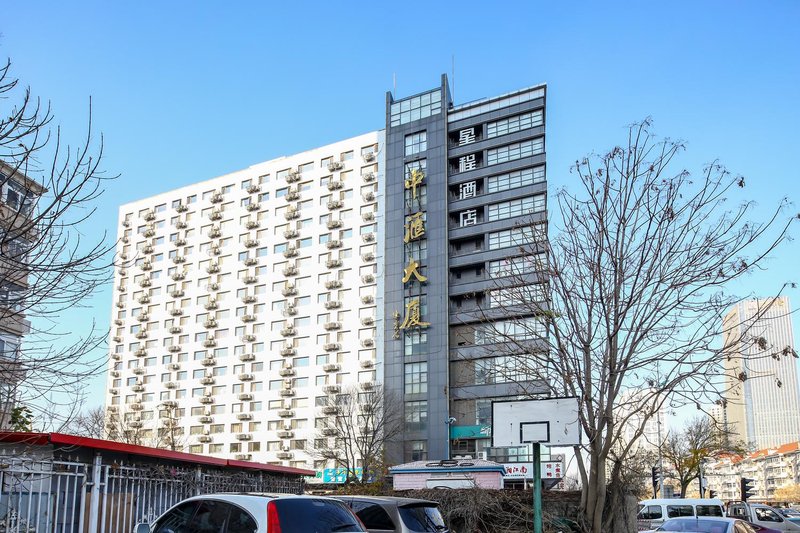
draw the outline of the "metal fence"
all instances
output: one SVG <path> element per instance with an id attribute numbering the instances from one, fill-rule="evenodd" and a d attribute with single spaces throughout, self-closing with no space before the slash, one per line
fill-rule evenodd
<path id="1" fill-rule="evenodd" d="M 0 533 L 12 532 L 19 533 L 130 533 L 137 522 L 150 522 L 168 508 L 186 497 L 213 492 L 264 492 L 297 493 L 302 491 L 302 482 L 299 478 L 279 474 L 218 470 L 203 466 L 189 468 L 180 466 L 104 464 L 99 455 L 93 463 L 49 460 L 23 457 L 9 457 L 0 455 Z"/>

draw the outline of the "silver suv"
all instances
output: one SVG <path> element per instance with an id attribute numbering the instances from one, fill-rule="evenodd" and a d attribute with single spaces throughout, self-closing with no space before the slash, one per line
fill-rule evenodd
<path id="1" fill-rule="evenodd" d="M 445 524 L 436 502 L 425 500 L 395 497 L 343 496 L 337 498 L 347 504 L 363 523 L 370 533 L 450 533 L 450 529 Z"/>

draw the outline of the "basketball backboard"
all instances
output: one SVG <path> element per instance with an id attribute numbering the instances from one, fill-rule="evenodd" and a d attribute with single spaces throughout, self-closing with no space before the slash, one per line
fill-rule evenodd
<path id="1" fill-rule="evenodd" d="M 492 402 L 492 447 L 501 447 L 520 446 L 531 443 L 537 443 L 549 446 L 572 446 L 581 444 L 581 431 L 578 418 L 578 397 L 566 397 L 537 400 L 498 401 Z"/>

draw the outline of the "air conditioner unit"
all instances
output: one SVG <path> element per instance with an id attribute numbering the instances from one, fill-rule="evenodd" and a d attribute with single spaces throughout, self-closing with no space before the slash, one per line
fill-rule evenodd
<path id="1" fill-rule="evenodd" d="M 487 455 L 488 455 L 486 451 L 479 451 L 481 452 L 477 452 L 477 458 L 483 460 L 487 460 Z"/>

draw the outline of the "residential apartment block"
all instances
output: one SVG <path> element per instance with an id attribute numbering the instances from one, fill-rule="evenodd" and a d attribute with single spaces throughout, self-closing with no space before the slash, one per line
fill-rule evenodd
<path id="1" fill-rule="evenodd" d="M 731 380 L 729 389 L 725 395 L 725 408 L 722 422 L 734 438 L 746 444 L 752 449 L 762 449 L 780 446 L 785 443 L 795 441 L 800 433 L 800 393 L 797 361 L 791 354 L 794 344 L 789 298 L 784 296 L 771 300 L 750 300 L 741 303 L 732 308 L 724 318 L 725 343 L 727 347 L 726 370 Z M 738 378 L 742 375 L 746 376 L 745 381 Z"/>
<path id="2" fill-rule="evenodd" d="M 25 335 L 29 333 L 31 324 L 26 318 L 26 303 L 29 286 L 28 268 L 26 259 L 31 242 L 35 240 L 35 222 L 33 216 L 36 199 L 45 191 L 41 186 L 7 163 L 0 161 L 0 429 L 7 427 L 12 409 L 15 405 L 22 370 L 20 362 L 22 341 Z"/>
<path id="3" fill-rule="evenodd" d="M 755 495 L 751 498 L 756 501 L 776 501 L 776 490 L 785 486 L 800 484 L 800 442 L 795 441 L 778 446 L 759 450 L 743 457 L 733 455 L 723 456 L 705 466 L 705 475 L 709 489 L 716 491 L 717 497 L 725 501 L 740 500 L 740 481 L 742 477 L 753 479 Z"/>
<path id="4" fill-rule="evenodd" d="M 124 205 L 119 210 L 119 266 L 116 272 L 107 409 L 118 418 L 122 433 L 135 433 L 142 443 L 156 443 L 167 434 L 166 445 L 192 452 L 303 467 L 315 466 L 306 448 L 326 421 L 318 412 L 327 397 L 353 385 L 369 392 L 377 381 L 380 306 L 377 264 L 382 245 L 379 211 L 382 133 L 374 132 L 295 155 L 264 162 L 243 170 Z"/>

